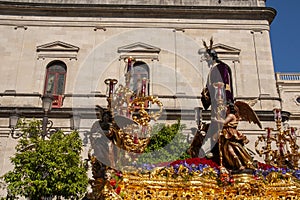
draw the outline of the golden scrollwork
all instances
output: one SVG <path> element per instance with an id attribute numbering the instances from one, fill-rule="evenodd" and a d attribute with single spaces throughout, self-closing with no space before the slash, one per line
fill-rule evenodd
<path id="1" fill-rule="evenodd" d="M 255 142 L 255 149 L 259 156 L 262 157 L 264 154 L 265 156 L 265 163 L 268 164 L 274 164 L 275 157 L 277 156 L 278 152 L 277 150 L 272 150 L 271 146 L 272 144 L 272 142 L 276 142 L 276 138 L 275 137 L 270 135 L 271 136 L 260 135 L 262 136 L 258 136 L 258 138 Z M 261 143 L 266 145 L 261 148 L 258 147 L 260 147 L 260 143 Z M 266 130 L 269 131 L 271 130 Z"/>
<path id="2" fill-rule="evenodd" d="M 155 121 L 160 117 L 163 110 L 163 105 L 161 101 L 156 97 L 152 96 L 148 96 L 142 97 L 144 96 L 140 97 L 137 97 L 129 103 L 129 104 L 128 108 L 130 112 L 138 112 L 138 116 L 134 116 L 133 119 L 136 122 L 141 126 L 149 128 L 149 123 L 151 120 L 155 120 Z M 146 111 L 146 107 L 145 104 L 149 104 L 150 102 L 153 106 L 155 103 L 159 108 L 160 109 L 156 112 L 153 112 L 153 111 L 149 113 Z"/>
<path id="3" fill-rule="evenodd" d="M 189 179 L 182 178 L 187 174 L 186 168 L 182 166 L 181 171 L 176 173 L 182 174 L 174 178 L 174 173 L 173 169 L 157 168 L 152 172 L 144 174 L 131 172 L 124 173 L 124 199 L 189 199 L 193 200 L 216 199 L 255 199 L 259 200 L 268 199 L 278 199 L 282 197 L 288 197 L 291 199 L 295 199 L 299 198 L 299 189 L 300 191 L 299 183 L 288 175 L 284 180 L 277 178 L 278 175 L 270 174 L 266 181 L 254 179 L 253 175 L 249 174 L 238 174 L 234 175 L 235 182 L 231 185 L 223 186 L 218 185 L 217 181 L 211 177 L 202 175 L 204 173 L 189 174 Z M 272 178 L 272 181 L 267 181 Z"/>
<path id="4" fill-rule="evenodd" d="M 113 134 L 115 138 L 115 144 L 122 149 L 126 150 L 128 152 L 141 153 L 144 151 L 148 144 L 150 140 L 150 138 L 145 138 L 137 137 L 136 131 L 138 131 L 139 127 L 138 127 L 134 124 L 126 126 L 122 129 L 119 129 L 118 126 L 115 126 L 111 127 L 110 132 L 113 133 Z"/>
<path id="5" fill-rule="evenodd" d="M 131 101 L 131 99 L 134 94 L 134 93 L 131 89 L 120 84 L 117 89 L 116 88 L 115 94 L 113 98 L 112 105 L 113 110 L 114 110 L 120 115 L 124 115 L 128 114 L 128 110 L 127 108 Z M 125 104 L 125 108 L 124 106 Z"/>
<path id="6" fill-rule="evenodd" d="M 119 137 L 123 140 L 123 149 L 127 151 L 128 152 L 142 153 L 145 149 L 150 141 L 150 138 L 145 138 L 137 137 L 138 127 L 137 127 L 134 125 L 130 125 L 121 130 L 121 128 L 118 132 Z"/>
<path id="7" fill-rule="evenodd" d="M 270 128 L 266 128 L 267 134 L 259 136 L 255 143 L 255 149 L 259 156 L 263 156 L 266 164 L 274 165 L 280 167 L 289 167 L 294 168 L 298 168 L 300 155 L 299 148 L 296 142 L 297 139 L 295 131 L 297 129 L 293 127 L 285 129 L 282 128 L 282 124 L 281 113 L 280 109 L 274 109 L 274 113 L 276 126 L 276 129 Z M 261 146 L 260 143 L 266 144 L 265 146 Z"/>
<path id="8" fill-rule="evenodd" d="M 223 199 L 234 200 L 238 199 L 243 200 L 247 200 L 284 199 L 300 199 L 300 182 L 292 174 L 288 173 L 284 174 L 276 172 L 272 172 L 267 175 L 265 179 L 261 179 L 248 173 L 233 174 L 234 183 L 227 185 L 221 185 L 218 181 L 218 175 L 214 169 L 210 167 L 204 168 L 203 171 L 191 171 L 186 167 L 181 164 L 176 172 L 173 167 L 157 167 L 150 171 L 143 171 L 132 167 L 124 168 L 122 174 L 123 179 L 119 186 L 121 187 L 121 192 L 118 196 L 112 186 L 107 183 L 101 193 L 107 199 L 117 200 L 120 199 L 128 200 L 137 199 L 141 200 L 160 199 L 171 200 L 175 199 L 208 200 Z"/>
<path id="9" fill-rule="evenodd" d="M 104 187 L 102 193 L 103 191 L 103 197 L 104 199 L 115 200 L 122 200 L 123 198 L 115 192 L 111 185 L 108 183 L 106 183 Z"/>

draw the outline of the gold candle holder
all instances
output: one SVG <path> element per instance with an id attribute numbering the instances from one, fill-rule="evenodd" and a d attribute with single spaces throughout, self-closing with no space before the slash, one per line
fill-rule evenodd
<path id="1" fill-rule="evenodd" d="M 296 130 L 298 130 L 294 127 L 289 127 L 284 129 L 282 126 L 282 119 L 281 110 L 277 108 L 273 110 L 276 129 L 266 128 L 267 135 L 258 136 L 258 138 L 255 144 L 255 148 L 260 157 L 264 155 L 266 164 L 274 165 L 278 167 L 298 168 L 298 164 L 300 155 L 299 150 L 299 146 L 297 145 Z M 259 150 L 259 143 L 265 143 L 265 146 L 263 146 Z M 274 132 L 274 134 L 270 133 Z"/>

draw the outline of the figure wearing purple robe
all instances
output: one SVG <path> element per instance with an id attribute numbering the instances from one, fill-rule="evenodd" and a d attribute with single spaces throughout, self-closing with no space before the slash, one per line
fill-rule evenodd
<path id="1" fill-rule="evenodd" d="M 204 109 L 206 110 L 211 106 L 212 108 L 210 109 L 214 110 L 213 106 L 214 107 L 216 107 L 216 101 L 214 83 L 220 82 L 224 83 L 224 91 L 225 95 L 223 100 L 226 104 L 233 103 L 234 101 L 233 91 L 232 86 L 232 81 L 231 70 L 229 66 L 223 62 L 219 60 L 215 51 L 209 48 L 208 53 L 210 57 L 207 63 L 211 66 L 210 71 L 208 75 L 207 81 L 206 88 L 204 88 L 201 94 L 202 94 L 202 98 L 201 98 Z"/>
<path id="2" fill-rule="evenodd" d="M 210 92 L 214 92 L 214 89 L 213 84 L 219 82 L 220 82 L 224 83 L 225 97 L 224 101 L 226 100 L 227 103 L 233 103 L 234 99 L 233 100 L 232 85 L 231 71 L 229 67 L 229 66 L 221 61 L 217 61 L 216 65 L 215 65 L 212 67 L 208 78 L 207 87 L 212 87 L 208 89 Z M 211 98 L 215 98 L 215 96 L 210 94 Z"/>
<path id="3" fill-rule="evenodd" d="M 229 66 L 223 62 L 218 59 L 216 51 L 210 48 L 207 51 L 207 62 L 210 67 L 210 71 L 208 75 L 206 87 L 203 90 L 201 94 L 201 99 L 204 109 L 206 110 L 211 106 L 211 118 L 213 119 L 217 117 L 218 113 L 218 104 L 216 94 L 216 90 L 213 84 L 220 82 L 224 84 L 223 89 L 224 96 L 223 97 L 223 105 L 229 104 L 234 102 L 234 97 L 232 87 L 232 81 L 231 70 Z M 199 157 L 203 157 L 205 156 L 210 157 L 207 155 L 212 154 L 218 157 L 218 135 L 217 137 L 220 127 L 216 121 L 212 120 L 210 124 L 204 140 L 199 153 Z M 225 115 L 225 113 L 220 113 L 223 114 Z"/>

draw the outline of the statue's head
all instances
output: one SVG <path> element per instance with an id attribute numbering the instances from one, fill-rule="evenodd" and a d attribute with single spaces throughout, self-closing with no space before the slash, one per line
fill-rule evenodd
<path id="1" fill-rule="evenodd" d="M 105 122 L 111 122 L 112 120 L 112 115 L 110 111 L 105 111 L 102 116 L 102 121 Z"/>
<path id="2" fill-rule="evenodd" d="M 227 107 L 228 109 L 227 110 L 228 114 L 231 113 L 229 114 L 239 115 L 239 109 L 234 103 L 230 102 L 229 103 Z"/>
<path id="3" fill-rule="evenodd" d="M 212 48 L 213 42 L 213 37 L 212 39 L 211 37 L 210 42 L 209 48 L 207 45 L 205 41 L 203 39 L 203 44 L 206 50 L 206 52 L 208 55 L 210 59 L 210 60 L 215 61 L 219 60 L 218 59 L 217 52 Z"/>
<path id="4" fill-rule="evenodd" d="M 208 54 L 212 59 L 213 60 L 215 61 L 218 60 L 217 52 L 213 49 L 207 49 L 207 52 Z"/>

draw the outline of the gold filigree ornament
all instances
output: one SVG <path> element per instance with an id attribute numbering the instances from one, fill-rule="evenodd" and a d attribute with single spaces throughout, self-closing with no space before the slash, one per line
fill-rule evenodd
<path id="1" fill-rule="evenodd" d="M 278 173 L 270 173 L 266 179 L 267 180 L 255 179 L 252 174 L 247 174 L 245 173 L 233 175 L 235 180 L 231 185 L 223 186 L 218 185 L 216 179 L 209 176 L 203 175 L 212 172 L 209 168 L 201 173 L 190 173 L 188 180 L 184 178 L 188 173 L 188 169 L 183 166 L 176 172 L 177 176 L 174 176 L 175 170 L 171 168 L 156 167 L 152 172 L 143 174 L 138 171 L 132 172 L 124 172 L 123 177 L 124 175 L 124 199 L 164 199 L 168 200 L 175 199 L 182 199 L 201 200 L 207 199 L 212 200 L 216 199 L 241 200 L 290 199 L 299 199 L 299 183 L 290 173 L 283 176 Z"/>
<path id="2" fill-rule="evenodd" d="M 295 179 L 292 175 L 288 173 L 284 174 L 280 174 L 275 172 L 271 172 L 266 178 L 266 183 L 267 181 L 266 188 L 266 195 L 269 196 L 276 197 L 280 196 L 285 197 L 288 199 L 299 199 L 300 186 L 299 181 Z"/>
<path id="3" fill-rule="evenodd" d="M 137 132 L 139 132 L 139 127 L 136 126 L 138 125 L 129 125 L 124 128 L 119 130 L 118 133 L 122 139 L 123 141 L 123 148 L 127 151 L 129 152 L 140 153 L 144 152 L 145 148 L 146 148 L 150 141 L 150 138 L 145 138 L 137 137 Z"/>
<path id="4" fill-rule="evenodd" d="M 177 176 L 174 176 L 175 172 L 173 168 L 168 168 L 158 167 L 150 173 L 144 174 L 129 172 L 123 174 L 124 178 L 124 199 L 191 199 L 206 199 L 223 198 L 223 196 L 220 196 L 221 190 L 218 188 L 216 180 L 201 177 L 197 174 L 189 173 L 186 167 L 182 166 L 177 173 L 176 171 Z"/>
<path id="5" fill-rule="evenodd" d="M 116 193 L 111 185 L 107 182 L 104 187 L 103 192 L 104 199 L 115 200 L 122 200 L 123 198 Z"/>
<path id="6" fill-rule="evenodd" d="M 297 140 L 296 129 L 295 127 L 285 127 L 287 128 L 282 127 L 282 118 L 280 109 L 274 109 L 274 118 L 276 125 L 276 129 L 268 127 L 266 128 L 267 134 L 262 134 L 264 135 L 259 136 L 255 143 L 255 149 L 257 153 L 258 153 L 260 157 L 264 156 L 264 160 L 266 164 L 272 165 L 283 168 L 289 167 L 290 168 L 298 168 L 300 155 L 299 148 L 300 148 L 297 144 Z"/>
<path id="7" fill-rule="evenodd" d="M 161 115 L 163 110 L 163 105 L 161 101 L 156 97 L 152 96 L 140 96 L 142 97 L 137 97 L 132 101 L 130 102 L 128 107 L 129 111 L 134 115 L 133 117 L 133 120 L 143 127 L 148 129 L 149 132 L 151 128 L 150 124 L 148 123 L 152 120 L 156 121 Z M 156 113 L 152 111 L 148 113 L 146 110 L 145 105 L 148 105 L 149 103 L 152 105 L 156 105 L 160 108 L 159 109 Z M 133 114 L 138 114 L 136 115 Z"/>
<path id="8" fill-rule="evenodd" d="M 123 115 L 127 114 L 127 109 L 127 108 L 131 101 L 131 99 L 134 94 L 134 93 L 130 88 L 126 87 L 124 87 L 121 83 L 116 90 L 113 99 L 112 103 L 112 107 L 120 116 L 120 114 Z M 126 113 L 124 113 L 125 111 Z"/>

